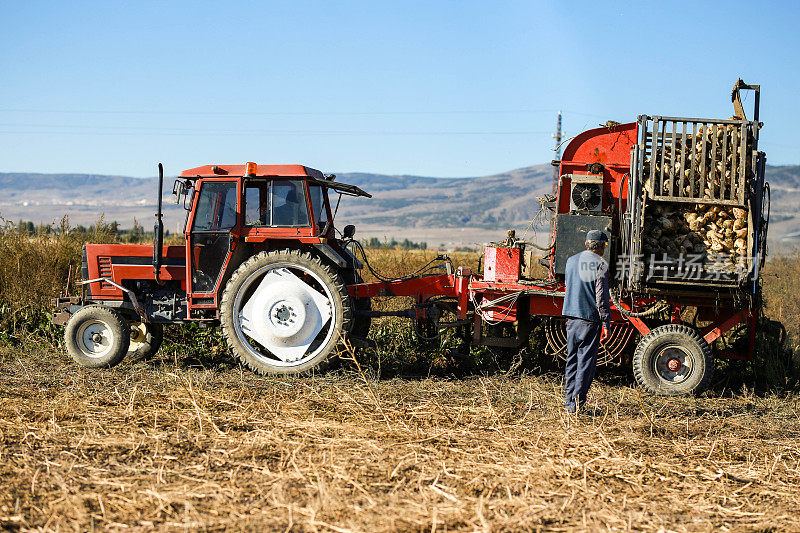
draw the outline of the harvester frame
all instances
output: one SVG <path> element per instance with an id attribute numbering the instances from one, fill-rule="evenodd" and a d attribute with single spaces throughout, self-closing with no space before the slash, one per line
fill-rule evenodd
<path id="1" fill-rule="evenodd" d="M 561 311 L 564 294 L 563 265 L 567 256 L 581 251 L 587 230 L 603 229 L 612 237 L 606 253 L 616 285 L 609 336 L 601 345 L 601 364 L 631 363 L 637 380 L 649 392 L 667 395 L 700 392 L 710 383 L 715 357 L 752 361 L 757 321 L 761 314 L 759 270 L 764 261 L 768 214 L 768 187 L 764 182 L 765 155 L 757 149 L 760 87 L 737 81 L 732 96 L 737 115 L 727 121 L 641 116 L 635 123 L 610 123 L 581 133 L 568 144 L 558 165 L 558 195 L 542 203 L 555 214 L 551 246 L 521 241 L 510 231 L 507 240 L 484 247 L 482 274 L 445 262 L 446 273 L 362 282 L 356 249 L 370 268 L 362 247 L 353 239 L 354 227 L 349 226 L 337 237 L 328 191 L 355 196 L 370 196 L 357 187 L 342 184 L 316 170 L 298 165 L 208 165 L 184 171 L 173 188 L 177 201 L 183 201 L 188 210 L 184 246 L 162 246 L 161 203 L 163 172 L 159 164 L 159 202 L 152 248 L 144 245 L 85 245 L 83 261 L 83 295 L 55 299 L 59 311 L 53 322 L 68 325 L 65 334 L 69 352 L 84 366 L 112 366 L 132 351 L 138 358 L 152 355 L 160 344 L 162 324 L 197 322 L 221 325 L 234 355 L 244 364 L 261 373 L 297 373 L 320 368 L 345 337 L 357 345 L 364 343 L 373 316 L 405 316 L 436 338 L 443 328 L 461 327 L 467 343 L 515 349 L 527 344 L 535 324 L 542 323 L 549 356 L 562 356 L 566 345 Z M 744 274 L 685 284 L 673 276 L 658 280 L 635 259 L 641 250 L 643 213 L 649 202 L 730 203 L 748 211 L 748 259 Z M 751 139 L 740 145 L 740 159 L 753 158 L 747 176 L 743 166 L 735 195 L 717 198 L 690 193 L 661 194 L 664 174 L 656 190 L 646 176 L 657 176 L 655 146 L 679 138 L 675 124 L 684 123 L 683 140 L 686 145 L 687 124 L 712 124 L 732 124 Z M 413 303 L 406 311 L 372 311 L 372 297 L 412 297 Z M 731 349 L 714 345 L 733 328 L 744 331 L 745 346 Z M 738 91 L 748 89 L 756 92 L 753 122 L 745 118 Z M 536 278 L 536 262 L 547 267 L 547 278 Z M 680 188 L 683 192 L 684 160 L 680 160 Z M 658 124 L 673 123 L 669 137 Z M 535 249 L 546 250 L 546 257 L 538 258 Z M 675 274 L 674 260 L 664 270 Z M 441 321 L 448 312 L 453 320 Z"/>

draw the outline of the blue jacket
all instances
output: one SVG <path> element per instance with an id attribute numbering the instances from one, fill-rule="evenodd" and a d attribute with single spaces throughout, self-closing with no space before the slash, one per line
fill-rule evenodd
<path id="1" fill-rule="evenodd" d="M 589 250 L 586 250 L 572 256 L 567 260 L 565 272 L 565 295 L 562 311 L 562 315 L 573 318 L 579 318 L 594 322 L 602 322 L 607 328 L 610 322 L 609 270 L 606 261 L 600 256 Z"/>

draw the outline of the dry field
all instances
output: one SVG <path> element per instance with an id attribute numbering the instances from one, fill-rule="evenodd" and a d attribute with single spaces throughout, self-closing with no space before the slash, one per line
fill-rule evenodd
<path id="1" fill-rule="evenodd" d="M 261 378 L 234 366 L 216 363 L 213 368 L 189 367 L 177 356 L 97 372 L 79 368 L 61 351 L 33 346 L 3 347 L 0 358 L 0 525 L 6 529 L 78 531 L 134 528 L 138 530 L 408 531 L 616 530 L 713 531 L 800 531 L 800 415 L 796 395 L 754 395 L 746 391 L 710 393 L 700 398 L 664 399 L 645 397 L 618 377 L 606 373 L 594 389 L 593 414 L 569 419 L 561 410 L 560 376 L 374 380 L 356 371 L 341 370 L 318 377 L 285 379 Z"/>
<path id="2" fill-rule="evenodd" d="M 31 237 L 0 227 L 0 528 L 25 531 L 160 530 L 388 531 L 645 530 L 682 531 L 800 531 L 800 418 L 797 376 L 788 372 L 777 348 L 764 345 L 756 363 L 737 376 L 721 371 L 711 390 L 699 398 L 664 399 L 642 396 L 626 373 L 603 372 L 593 389 L 592 414 L 570 419 L 562 411 L 561 375 L 504 375 L 494 360 L 475 350 L 475 365 L 465 371 L 442 349 L 424 353 L 406 329 L 378 320 L 371 334 L 378 346 L 333 372 L 308 378 L 261 378 L 232 364 L 215 330 L 191 328 L 171 339 L 155 360 L 95 372 L 77 367 L 59 347 L 61 331 L 48 323 L 48 302 L 74 275 L 83 241 L 112 242 L 117 239 L 99 224 L 90 234 L 77 234 L 64 225 L 56 236 Z M 797 352 L 800 303 L 796 296 L 800 257 L 796 254 L 772 259 L 764 275 L 768 317 L 783 321 L 789 333 L 788 348 Z M 397 275 L 415 271 L 436 253 L 371 250 L 369 256 L 381 273 Z M 453 254 L 454 263 L 477 266 L 476 254 Z"/>

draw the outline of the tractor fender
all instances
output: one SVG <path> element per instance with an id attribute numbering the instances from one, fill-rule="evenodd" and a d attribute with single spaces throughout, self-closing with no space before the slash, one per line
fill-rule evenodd
<path id="1" fill-rule="evenodd" d="M 364 265 L 353 253 L 350 249 L 345 246 L 342 247 L 342 251 L 345 255 L 351 268 L 358 270 L 363 269 Z"/>
<path id="2" fill-rule="evenodd" d="M 329 244 L 325 243 L 314 243 L 314 247 L 318 250 L 327 258 L 340 268 L 348 268 L 348 262 L 335 250 Z"/>

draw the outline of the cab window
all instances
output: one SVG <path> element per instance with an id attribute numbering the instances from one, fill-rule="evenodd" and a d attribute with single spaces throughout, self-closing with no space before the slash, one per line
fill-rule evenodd
<path id="1" fill-rule="evenodd" d="M 245 190 L 245 224 L 249 226 L 266 226 L 270 225 L 270 198 L 269 181 L 251 182 L 246 185 Z"/>
<path id="2" fill-rule="evenodd" d="M 323 228 L 328 220 L 328 215 L 324 200 L 323 190 L 321 186 L 317 185 L 309 185 L 310 200 L 312 208 L 312 213 L 320 231 Z"/>
<path id="3" fill-rule="evenodd" d="M 211 182 L 203 183 L 198 200 L 193 226 L 193 231 L 224 231 L 233 228 L 236 223 L 236 182 Z"/>
<path id="4" fill-rule="evenodd" d="M 286 227 L 309 226 L 309 219 L 304 184 L 302 180 L 286 180 L 277 179 L 257 182 L 249 182 L 245 187 L 244 209 L 245 213 L 245 224 L 249 226 L 281 226 Z"/>
<path id="5" fill-rule="evenodd" d="M 272 205 L 272 226 L 309 226 L 308 212 L 305 200 L 305 192 L 302 181 L 298 180 L 274 180 L 272 183 L 272 193 L 271 197 Z"/>

